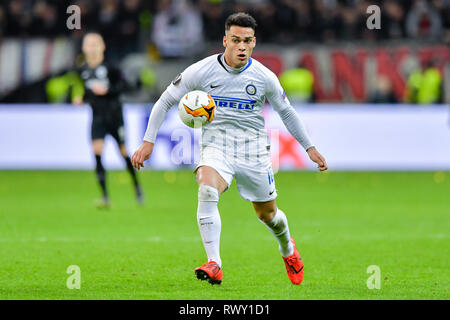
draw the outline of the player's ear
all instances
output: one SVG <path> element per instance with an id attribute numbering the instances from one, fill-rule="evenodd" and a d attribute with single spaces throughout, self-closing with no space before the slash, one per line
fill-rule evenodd
<path id="1" fill-rule="evenodd" d="M 101 47 L 102 51 L 105 51 L 106 49 L 106 45 L 102 37 L 101 39 Z"/>
<path id="2" fill-rule="evenodd" d="M 223 40 L 223 45 L 226 49 L 226 35 L 224 35 Z"/>

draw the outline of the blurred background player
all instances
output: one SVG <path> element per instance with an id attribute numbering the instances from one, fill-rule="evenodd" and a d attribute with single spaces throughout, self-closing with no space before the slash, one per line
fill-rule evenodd
<path id="1" fill-rule="evenodd" d="M 393 89 L 392 83 L 388 77 L 384 76 L 378 76 L 376 79 L 376 85 L 375 89 L 369 96 L 368 103 L 386 103 L 384 104 L 392 103 L 390 104 L 398 103 L 398 100 Z"/>
<path id="2" fill-rule="evenodd" d="M 282 85 L 285 91 L 287 96 L 295 103 L 310 103 L 314 102 L 314 78 L 312 72 L 307 69 L 301 65 L 296 68 L 290 69 L 283 72 L 279 77 L 281 85 Z"/>
<path id="3" fill-rule="evenodd" d="M 442 76 L 432 60 L 421 64 L 421 68 L 412 72 L 408 79 L 406 90 L 406 101 L 410 103 L 425 104 L 431 104 L 442 103 Z"/>
<path id="4" fill-rule="evenodd" d="M 110 134 L 116 141 L 118 145 L 134 184 L 137 200 L 139 204 L 143 204 L 143 195 L 134 169 L 125 147 L 125 134 L 123 117 L 122 104 L 119 98 L 121 92 L 125 90 L 126 83 L 118 69 L 104 62 L 105 43 L 102 37 L 99 33 L 92 32 L 85 35 L 82 44 L 82 50 L 85 58 L 85 62 L 78 70 L 79 75 L 84 83 L 85 92 L 84 95 L 84 101 L 91 105 L 93 113 L 91 131 L 92 145 L 95 156 L 96 164 L 96 175 L 102 190 L 102 198 L 98 201 L 97 206 L 101 208 L 110 206 L 110 202 L 106 185 L 106 173 L 101 161 L 101 156 L 104 145 L 104 139 L 106 134 Z M 78 105 L 83 104 L 83 95 L 73 97 L 73 102 Z"/>

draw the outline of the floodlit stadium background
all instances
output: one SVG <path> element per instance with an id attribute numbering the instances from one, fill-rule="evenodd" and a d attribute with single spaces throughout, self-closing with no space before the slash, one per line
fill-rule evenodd
<path id="1" fill-rule="evenodd" d="M 84 33 L 90 30 L 100 31 L 106 39 L 108 60 L 117 63 L 130 83 L 140 83 L 140 88 L 124 94 L 128 150 L 135 150 L 141 141 L 152 104 L 176 74 L 198 59 L 221 51 L 224 20 L 230 12 L 245 11 L 252 13 L 258 21 L 257 46 L 253 56 L 278 75 L 291 101 L 303 118 L 314 141 L 328 160 L 331 170 L 437 170 L 450 169 L 450 140 L 448 104 L 450 100 L 449 1 L 332 1 L 253 0 L 239 1 L 201 0 L 195 1 L 173 0 L 146 1 L 134 0 L 75 1 L 11 0 L 0 4 L 0 142 L 1 146 L 0 169 L 90 169 L 93 165 L 88 136 L 90 113 L 89 108 L 76 108 L 70 105 L 71 99 L 70 73 L 80 59 L 80 41 Z M 148 163 L 152 169 L 172 169 L 192 163 L 194 151 L 181 155 L 180 161 L 166 161 L 173 158 L 172 150 L 182 140 L 173 135 L 174 129 L 183 127 L 173 108 L 161 130 L 154 156 Z M 268 107 L 265 114 L 268 129 L 279 129 L 279 169 L 311 169 L 312 165 L 299 145 L 294 143 L 277 116 Z M 429 97 L 415 99 L 410 93 L 413 75 L 423 67 L 437 69 L 440 76 L 439 92 L 431 93 Z M 123 165 L 112 142 L 108 140 L 104 160 L 107 168 L 120 169 Z M 380 29 L 369 29 L 367 7 L 375 3 L 381 10 Z M 78 11 L 69 5 L 76 5 L 81 15 L 81 29 L 68 29 Z M 21 144 L 25 139 L 32 151 L 24 153 Z"/>

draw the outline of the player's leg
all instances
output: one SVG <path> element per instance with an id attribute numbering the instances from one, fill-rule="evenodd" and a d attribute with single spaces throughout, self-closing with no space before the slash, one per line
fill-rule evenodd
<path id="1" fill-rule="evenodd" d="M 244 199 L 252 202 L 255 211 L 260 221 L 264 223 L 278 241 L 281 254 L 285 257 L 293 254 L 293 246 L 290 240 L 290 234 L 286 216 L 282 211 L 277 208 L 275 200 L 277 196 L 274 177 L 270 159 L 267 154 L 251 161 L 235 161 L 236 171 L 236 180 L 238 192 Z"/>
<path id="2" fill-rule="evenodd" d="M 243 162 L 236 163 L 236 173 L 235 177 L 239 193 L 244 199 L 252 202 L 255 211 L 262 224 L 263 222 L 276 239 L 279 245 L 279 249 L 285 264 L 286 269 L 288 276 L 292 283 L 296 284 L 300 284 L 303 279 L 303 262 L 302 262 L 294 241 L 291 237 L 287 218 L 283 211 L 278 208 L 275 201 L 277 194 L 273 172 L 269 156 L 261 156 L 257 161 Z"/>
<path id="3" fill-rule="evenodd" d="M 104 143 L 104 138 L 106 134 L 106 127 L 103 118 L 98 116 L 94 115 L 91 126 L 91 132 L 92 146 L 96 162 L 96 173 L 97 179 L 102 191 L 102 199 L 96 204 L 100 208 L 109 207 L 110 204 L 106 184 L 106 173 L 104 168 L 102 164 L 101 157 L 103 149 Z"/>
<path id="4" fill-rule="evenodd" d="M 221 266 L 222 262 L 220 256 L 220 244 L 221 222 L 218 206 L 219 196 L 229 187 L 224 178 L 214 168 L 204 165 L 197 168 L 196 173 L 196 177 L 199 187 L 198 196 L 197 220 L 203 244 L 208 258 L 208 262 L 194 270 L 198 279 L 207 280 L 212 284 L 220 284 L 222 280 L 222 273 Z"/>
<path id="5" fill-rule="evenodd" d="M 142 204 L 144 200 L 142 190 L 138 181 L 136 172 L 131 162 L 131 160 L 127 152 L 126 148 L 124 144 L 119 144 L 119 146 L 120 152 L 126 163 L 126 167 L 132 178 L 136 194 L 137 200 L 139 204 Z"/>
<path id="6" fill-rule="evenodd" d="M 201 165 L 196 171 L 196 179 L 199 185 L 203 184 L 212 186 L 216 188 L 219 192 L 219 196 L 220 195 L 228 188 L 228 185 L 224 178 L 217 172 L 217 170 L 211 167 L 206 165 Z"/>
<path id="7" fill-rule="evenodd" d="M 298 285 L 303 281 L 304 271 L 303 263 L 294 241 L 290 235 L 288 223 L 286 216 L 276 205 L 275 200 L 271 200 L 266 202 L 253 202 L 253 206 L 258 217 L 266 226 L 278 241 L 280 252 L 283 258 L 288 276 L 291 282 Z"/>
<path id="8" fill-rule="evenodd" d="M 197 219 L 200 232 L 207 256 L 209 261 L 214 261 L 221 267 L 221 261 L 219 251 L 220 242 L 221 222 L 218 206 L 219 196 L 227 189 L 227 184 L 225 181 L 214 168 L 207 166 L 200 166 L 196 172 L 196 176 L 199 187 L 198 192 L 198 198 Z"/>
<path id="9" fill-rule="evenodd" d="M 96 138 L 92 140 L 92 146 L 95 157 L 96 163 L 96 175 L 97 179 L 102 191 L 102 199 L 97 203 L 98 207 L 108 207 L 110 203 L 109 200 L 106 184 L 106 172 L 102 164 L 101 157 L 102 152 L 104 144 L 104 138 Z"/>
<path id="10" fill-rule="evenodd" d="M 125 131 L 123 119 L 122 115 L 120 110 L 120 114 L 118 111 L 116 117 L 111 123 L 109 132 L 114 139 L 115 139 L 118 144 L 120 152 L 126 163 L 127 170 L 130 174 L 132 178 L 137 200 L 139 204 L 142 204 L 144 200 L 143 197 L 143 193 L 137 178 L 136 172 L 132 164 L 129 156 L 125 146 Z"/>
<path id="11" fill-rule="evenodd" d="M 293 246 L 290 240 L 290 233 L 286 216 L 283 211 L 277 208 L 275 200 L 264 202 L 253 202 L 253 206 L 256 213 L 261 222 L 265 224 L 278 241 L 279 245 L 279 249 L 283 257 L 287 257 L 293 254 Z"/>

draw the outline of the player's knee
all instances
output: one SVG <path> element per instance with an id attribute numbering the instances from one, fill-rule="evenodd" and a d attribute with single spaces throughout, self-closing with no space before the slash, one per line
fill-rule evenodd
<path id="1" fill-rule="evenodd" d="M 261 221 L 265 223 L 269 222 L 273 219 L 275 215 L 277 210 L 276 207 L 274 208 L 265 208 L 257 209 L 255 210 L 258 217 Z"/>
<path id="2" fill-rule="evenodd" d="M 199 185 L 198 196 L 198 200 L 201 201 L 218 202 L 219 200 L 219 190 L 214 187 L 205 184 L 201 184 Z"/>
<path id="3" fill-rule="evenodd" d="M 102 153 L 103 148 L 103 144 L 99 143 L 95 143 L 95 141 L 92 146 L 93 151 L 95 155 L 100 156 Z"/>

